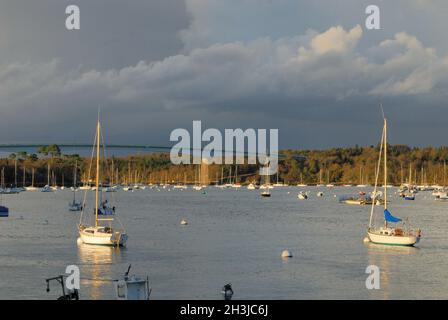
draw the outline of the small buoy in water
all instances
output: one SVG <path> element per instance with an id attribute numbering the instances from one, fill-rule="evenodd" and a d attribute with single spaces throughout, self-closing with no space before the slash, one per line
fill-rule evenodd
<path id="1" fill-rule="evenodd" d="M 227 283 L 229 284 L 224 285 L 221 292 L 223 295 L 225 300 L 231 300 L 232 297 L 234 293 L 232 288 L 231 283 Z"/>
<path id="2" fill-rule="evenodd" d="M 370 239 L 367 237 L 366 236 L 363 240 L 364 243 L 366 243 L 370 242 Z"/>
<path id="3" fill-rule="evenodd" d="M 284 250 L 281 255 L 282 258 L 291 258 L 293 257 L 291 253 L 287 250 Z"/>
<path id="4" fill-rule="evenodd" d="M 181 225 L 188 225 L 188 223 L 186 219 L 182 219 L 181 221 Z"/>

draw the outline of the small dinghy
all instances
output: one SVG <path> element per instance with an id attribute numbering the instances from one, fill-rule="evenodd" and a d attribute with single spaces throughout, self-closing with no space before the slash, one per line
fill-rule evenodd
<path id="1" fill-rule="evenodd" d="M 297 199 L 304 200 L 308 199 L 308 197 L 307 193 L 303 192 L 300 192 L 297 197 L 299 198 Z"/>
<path id="2" fill-rule="evenodd" d="M 413 194 L 406 194 L 404 197 L 405 200 L 415 200 L 415 195 Z"/>
<path id="3" fill-rule="evenodd" d="M 123 278 L 122 279 L 114 280 L 114 284 L 115 290 L 116 300 L 149 300 L 152 289 L 150 288 L 149 279 L 147 276 L 145 280 L 134 275 L 128 276 L 132 265 L 129 265 L 128 269 Z"/>
<path id="4" fill-rule="evenodd" d="M 261 194 L 262 197 L 270 197 L 271 195 L 268 189 L 267 191 L 263 191 Z"/>
<path id="5" fill-rule="evenodd" d="M 53 192 L 53 190 L 49 185 L 45 185 L 41 190 L 41 192 Z"/>
<path id="6" fill-rule="evenodd" d="M 81 203 L 77 202 L 74 199 L 72 203 L 69 203 L 69 211 L 75 212 L 83 210 L 81 209 L 83 208 Z"/>
<path id="7" fill-rule="evenodd" d="M 224 285 L 221 291 L 222 294 L 225 300 L 231 300 L 232 297 L 234 293 L 232 287 L 231 283 L 227 283 L 229 284 Z"/>

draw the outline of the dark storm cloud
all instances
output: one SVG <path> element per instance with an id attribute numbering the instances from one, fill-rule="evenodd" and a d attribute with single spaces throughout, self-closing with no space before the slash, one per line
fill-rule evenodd
<path id="1" fill-rule="evenodd" d="M 0 12 L 0 48 L 6 52 L 0 59 L 0 117 L 5 125 L 0 126 L 1 142 L 87 142 L 91 139 L 97 108 L 101 106 L 108 141 L 115 143 L 167 144 L 170 131 L 178 127 L 191 128 L 191 120 L 203 120 L 205 127 L 228 128 L 280 128 L 280 147 L 305 148 L 377 143 L 380 122 L 379 101 L 383 101 L 391 123 L 392 142 L 416 144 L 443 144 L 446 89 L 448 82 L 448 56 L 444 31 L 437 28 L 447 7 L 443 1 L 397 1 L 386 6 L 382 17 L 397 13 L 397 26 L 390 27 L 391 21 L 383 17 L 383 26 L 389 26 L 377 33 L 363 29 L 364 5 L 362 1 L 342 1 L 344 5 L 335 6 L 333 1 L 247 0 L 188 0 L 184 3 L 179 1 L 131 1 L 126 3 L 110 1 L 79 2 L 81 9 L 81 33 L 65 31 L 63 19 L 66 2 L 54 1 L 36 1 L 33 13 L 22 12 L 26 2 L 7 2 Z M 414 22 L 427 21 L 425 28 L 415 28 Z M 25 27 L 11 17 L 26 19 Z M 400 12 L 405 12 L 411 21 L 401 18 Z M 54 31 L 54 24 L 62 25 L 62 30 Z M 34 22 L 39 28 L 30 28 Z"/>
<path id="2" fill-rule="evenodd" d="M 75 67 L 82 65 L 86 68 L 103 69 L 120 68 L 134 64 L 141 60 L 151 61 L 160 59 L 178 52 L 183 46 L 178 36 L 178 31 L 188 26 L 188 18 L 183 0 L 57 0 L 0 0 L 0 64 L 16 62 L 46 62 L 56 58 L 62 61 L 65 67 Z M 69 32 L 65 27 L 65 9 L 69 4 L 79 5 L 81 13 L 81 30 Z"/>

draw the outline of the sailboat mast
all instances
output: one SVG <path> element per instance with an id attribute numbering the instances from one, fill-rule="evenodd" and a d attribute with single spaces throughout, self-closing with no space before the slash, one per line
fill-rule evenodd
<path id="1" fill-rule="evenodd" d="M 96 182 L 95 199 L 96 203 L 95 204 L 95 227 L 99 226 L 98 225 L 98 219 L 99 199 L 99 189 L 100 169 L 100 123 L 98 119 L 97 128 L 97 146 L 96 154 L 97 152 L 96 159 Z"/>
<path id="2" fill-rule="evenodd" d="M 400 165 L 400 169 L 401 179 L 401 187 L 403 184 L 403 163 L 401 161 Z"/>
<path id="3" fill-rule="evenodd" d="M 15 168 L 14 175 L 14 182 L 15 184 L 14 186 L 16 189 L 17 185 L 17 159 L 15 159 L 14 164 Z"/>
<path id="4" fill-rule="evenodd" d="M 444 168 L 443 183 L 444 188 L 446 185 L 446 162 L 444 159 Z"/>
<path id="5" fill-rule="evenodd" d="M 232 166 L 230 166 L 229 182 L 229 184 L 232 184 Z"/>
<path id="6" fill-rule="evenodd" d="M 109 176 L 110 180 L 109 184 L 110 182 L 110 186 L 113 186 L 114 184 L 114 171 L 115 173 L 114 167 L 114 163 L 113 158 L 112 156 L 111 167 L 110 174 Z"/>
<path id="7" fill-rule="evenodd" d="M 378 162 L 377 167 L 375 171 L 375 181 L 373 195 L 376 196 L 378 188 L 378 182 L 380 173 L 382 154 L 383 150 L 384 136 L 385 127 L 383 127 L 381 138 L 380 147 L 378 158 Z M 376 204 L 376 201 L 372 201 L 372 203 L 369 221 L 369 230 L 372 226 L 374 209 Z"/>
<path id="8" fill-rule="evenodd" d="M 76 196 L 76 186 L 77 182 L 76 184 L 77 168 L 77 161 L 76 159 L 75 163 L 73 175 L 73 203 L 75 206 Z"/>
<path id="9" fill-rule="evenodd" d="M 387 209 L 387 119 L 384 119 L 384 195 L 384 202 L 385 200 L 384 208 Z"/>
<path id="10" fill-rule="evenodd" d="M 235 179 L 234 183 L 237 184 L 238 182 L 238 167 L 236 164 L 235 173 Z"/>
<path id="11" fill-rule="evenodd" d="M 25 188 L 26 180 L 26 168 L 27 167 L 23 166 L 23 178 L 22 187 Z"/>
<path id="12" fill-rule="evenodd" d="M 76 190 L 77 184 L 77 160 L 75 161 L 74 174 L 73 182 L 73 186 Z"/>

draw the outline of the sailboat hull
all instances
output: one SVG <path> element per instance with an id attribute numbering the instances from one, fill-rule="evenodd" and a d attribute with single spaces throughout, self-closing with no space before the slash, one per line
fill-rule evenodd
<path id="1" fill-rule="evenodd" d="M 29 191 L 34 192 L 40 190 L 36 187 L 28 186 L 30 187 L 25 187 L 25 191 Z"/>
<path id="2" fill-rule="evenodd" d="M 9 215 L 9 210 L 8 208 L 4 206 L 0 206 L 0 217 L 8 217 Z"/>
<path id="3" fill-rule="evenodd" d="M 391 235 L 383 235 L 375 233 L 369 232 L 368 233 L 368 237 L 371 242 L 377 244 L 387 245 L 398 246 L 413 246 L 417 243 L 419 242 L 420 238 L 416 236 L 412 235 L 403 236 Z"/>
<path id="4" fill-rule="evenodd" d="M 372 203 L 372 201 L 371 200 L 361 199 L 347 199 L 340 202 L 350 205 L 371 205 Z"/>
<path id="5" fill-rule="evenodd" d="M 82 205 L 78 204 L 80 205 L 74 205 L 70 204 L 69 207 L 69 211 L 73 212 L 77 212 L 82 210 Z"/>
<path id="6" fill-rule="evenodd" d="M 118 231 L 112 232 L 113 233 L 98 232 L 98 229 L 92 228 L 87 228 L 79 230 L 79 234 L 80 238 L 83 243 L 93 245 L 116 246 L 125 246 L 127 241 L 127 235 Z"/>
<path id="7" fill-rule="evenodd" d="M 265 197 L 271 197 L 271 194 L 266 192 L 264 192 L 260 194 L 262 195 L 260 196 Z"/>

